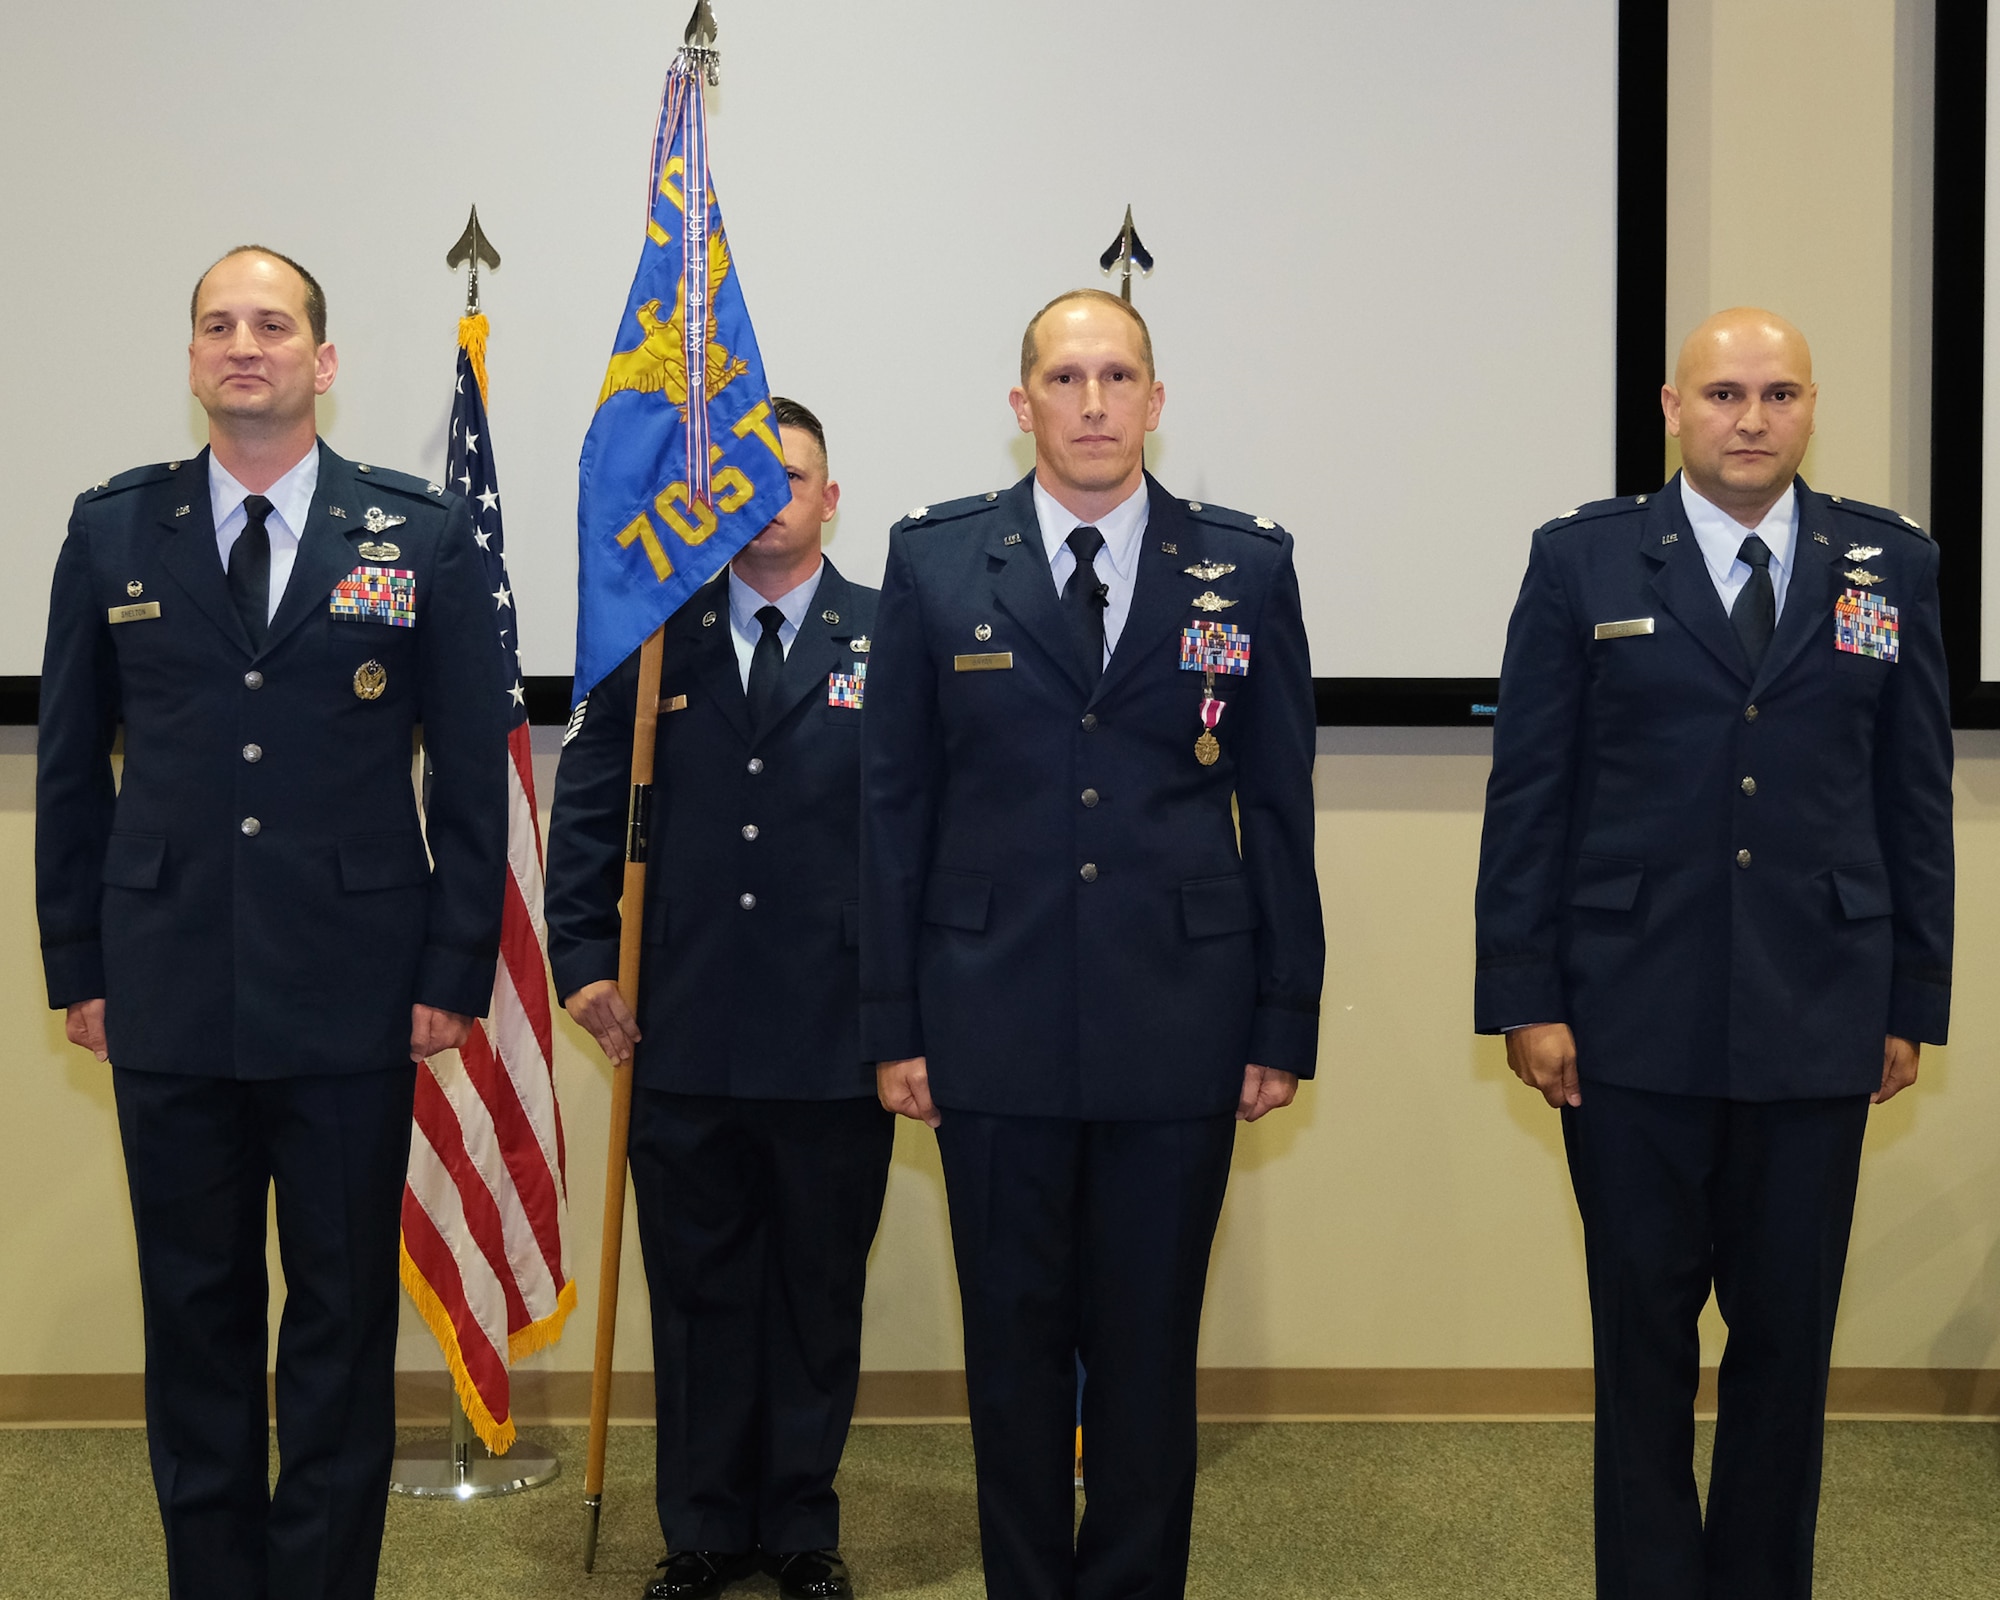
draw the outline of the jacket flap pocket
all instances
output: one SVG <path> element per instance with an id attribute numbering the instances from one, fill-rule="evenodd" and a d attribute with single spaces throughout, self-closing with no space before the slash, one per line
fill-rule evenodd
<path id="1" fill-rule="evenodd" d="M 165 837 L 114 832 L 109 835 L 101 876 L 103 885 L 119 888 L 149 890 L 157 888 L 163 867 L 166 844 Z"/>
<path id="2" fill-rule="evenodd" d="M 1193 939 L 1251 931 L 1258 925 L 1259 917 L 1245 874 L 1235 873 L 1224 876 L 1187 881 L 1180 886 L 1187 935 Z"/>
<path id="3" fill-rule="evenodd" d="M 843 902 L 841 909 L 842 941 L 844 948 L 858 948 L 860 941 L 860 907 L 858 901 Z"/>
<path id="4" fill-rule="evenodd" d="M 1579 857 L 1576 877 L 1569 900 L 1571 906 L 1612 911 L 1629 911 L 1634 906 L 1645 872 L 1644 863 L 1625 859 L 1584 855 Z"/>
<path id="5" fill-rule="evenodd" d="M 940 870 L 930 874 L 924 893 L 923 914 L 925 922 L 968 931 L 984 931 L 987 922 L 991 888 L 991 880 L 982 875 Z"/>
<path id="6" fill-rule="evenodd" d="M 1886 866 L 1881 861 L 1833 868 L 1831 875 L 1842 911 L 1849 920 L 1857 920 L 1890 915 L 1894 908 Z"/>
<path id="7" fill-rule="evenodd" d="M 337 841 L 342 885 L 347 891 L 370 891 L 425 884 L 431 869 L 421 839 L 413 833 L 396 833 L 348 836 Z"/>

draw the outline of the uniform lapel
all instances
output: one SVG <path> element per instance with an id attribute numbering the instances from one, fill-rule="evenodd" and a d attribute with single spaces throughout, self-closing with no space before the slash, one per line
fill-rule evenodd
<path id="1" fill-rule="evenodd" d="M 737 733 L 747 743 L 753 738 L 741 670 L 736 655 L 729 608 L 728 567 L 716 578 L 696 592 L 686 604 L 686 612 L 696 618 L 699 656 L 698 678 L 705 692 L 719 707 Z M 701 627 L 698 620 L 713 612 L 717 620 L 712 626 Z"/>
<path id="2" fill-rule="evenodd" d="M 1178 556 L 1169 556 L 1160 548 L 1164 542 L 1178 546 L 1187 539 L 1187 518 L 1181 502 L 1169 494 L 1147 473 L 1148 519 L 1139 541 L 1133 596 L 1118 642 L 1111 653 L 1095 698 L 1102 698 L 1135 669 L 1134 665 L 1150 655 L 1156 643 L 1169 634 L 1177 635 L 1188 607 Z"/>
<path id="3" fill-rule="evenodd" d="M 272 619 L 262 653 L 270 653 L 308 617 L 328 606 L 333 586 L 353 569 L 357 553 L 342 529 L 351 527 L 356 536 L 365 530 L 358 520 L 354 475 L 351 466 L 321 442 L 319 475 L 305 529 L 300 531 L 298 548 L 283 597 Z M 331 503 L 347 509 L 348 518 L 337 521 L 328 512 Z"/>
<path id="4" fill-rule="evenodd" d="M 165 569 L 204 615 L 248 656 L 253 653 L 250 641 L 228 591 L 226 575 L 217 551 L 208 476 L 209 452 L 205 449 L 154 491 L 156 518 L 168 535 L 161 543 L 160 560 Z"/>
<path id="5" fill-rule="evenodd" d="M 1062 613 L 1033 500 L 1033 473 L 1002 494 L 986 545 L 996 605 L 1011 616 L 1032 642 L 1064 672 L 1081 692 L 1089 690 L 1067 620 Z"/>
<path id="6" fill-rule="evenodd" d="M 1640 535 L 1640 553 L 1656 566 L 1651 587 L 1674 617 L 1728 670 L 1748 686 L 1751 676 L 1742 646 L 1730 622 L 1686 515 L 1678 475 L 1653 499 Z"/>
<path id="7" fill-rule="evenodd" d="M 1776 679 L 1795 659 L 1826 622 L 1835 601 L 1833 574 L 1839 553 L 1832 544 L 1813 538 L 1816 532 L 1832 541 L 1832 519 L 1823 500 L 1800 479 L 1795 481 L 1798 522 L 1783 610 L 1752 691 L 1759 692 Z"/>
<path id="8" fill-rule="evenodd" d="M 825 690 L 829 673 L 841 663 L 843 647 L 854 631 L 848 585 L 829 561 L 824 563 L 820 579 L 811 603 L 787 653 L 765 722 L 756 730 L 755 739 L 760 742 L 774 730 L 812 693 Z"/>

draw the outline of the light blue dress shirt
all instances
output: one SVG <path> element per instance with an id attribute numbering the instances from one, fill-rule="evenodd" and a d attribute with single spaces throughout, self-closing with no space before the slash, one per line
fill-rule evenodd
<path id="1" fill-rule="evenodd" d="M 1774 618 L 1782 615 L 1797 542 L 1799 518 L 1795 485 L 1789 487 L 1755 528 L 1748 528 L 1696 492 L 1683 474 L 1680 489 L 1686 514 L 1725 612 L 1731 608 L 1753 570 L 1737 556 L 1745 537 L 1756 533 L 1771 551 L 1770 573 L 1776 606 Z"/>
<path id="2" fill-rule="evenodd" d="M 741 680 L 746 691 L 755 646 L 763 637 L 763 627 L 756 617 L 757 611 L 767 604 L 775 604 L 786 617 L 778 632 L 781 647 L 787 654 L 820 583 L 824 568 L 823 559 L 805 581 L 774 601 L 768 600 L 740 578 L 732 566 L 727 579 L 731 632 Z"/>
<path id="3" fill-rule="evenodd" d="M 265 522 L 270 547 L 268 621 L 276 615 L 295 561 L 300 537 L 309 515 L 317 484 L 320 459 L 317 441 L 304 457 L 264 492 L 273 507 Z M 211 449 L 209 460 L 209 486 L 218 553 L 226 573 L 232 547 L 249 520 L 243 502 L 251 492 L 223 467 Z"/>
<path id="4" fill-rule="evenodd" d="M 1105 515 L 1088 524 L 1069 511 L 1045 490 L 1037 476 L 1033 486 L 1034 506 L 1057 593 L 1061 594 L 1078 563 L 1066 540 L 1078 526 L 1095 526 L 1105 541 L 1093 564 L 1099 581 L 1108 588 L 1108 602 L 1104 622 L 1105 660 L 1108 664 L 1128 615 L 1135 587 L 1139 550 L 1150 512 L 1144 479 L 1130 497 Z"/>

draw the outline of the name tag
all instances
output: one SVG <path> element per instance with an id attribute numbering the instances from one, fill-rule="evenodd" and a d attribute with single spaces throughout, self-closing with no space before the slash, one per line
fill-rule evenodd
<path id="1" fill-rule="evenodd" d="M 975 672 L 1013 669 L 1012 651 L 991 653 L 955 655 L 953 669 L 957 672 Z"/>
<path id="2" fill-rule="evenodd" d="M 658 708 L 659 714 L 665 714 L 686 709 L 688 702 L 687 694 L 678 694 L 668 697 L 664 697 L 660 700 Z"/>
<path id="3" fill-rule="evenodd" d="M 1595 640 L 1602 640 L 1653 634 L 1655 630 L 1655 618 L 1645 617 L 1595 624 L 1594 635 Z"/>
<path id="4" fill-rule="evenodd" d="M 153 619 L 161 616 L 161 603 L 154 601 L 109 608 L 108 619 L 111 624 L 119 624 L 138 620 Z"/>

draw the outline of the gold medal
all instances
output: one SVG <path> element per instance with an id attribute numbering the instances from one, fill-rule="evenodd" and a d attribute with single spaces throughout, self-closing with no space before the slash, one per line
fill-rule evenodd
<path id="1" fill-rule="evenodd" d="M 386 669 L 378 662 L 371 659 L 360 665 L 353 674 L 352 685 L 354 694 L 361 700 L 370 701 L 380 698 L 386 688 L 387 678 Z"/>
<path id="2" fill-rule="evenodd" d="M 1220 752 L 1219 742 L 1213 732 L 1205 728 L 1195 743 L 1195 757 L 1202 766 L 1211 766 L 1218 760 Z"/>

